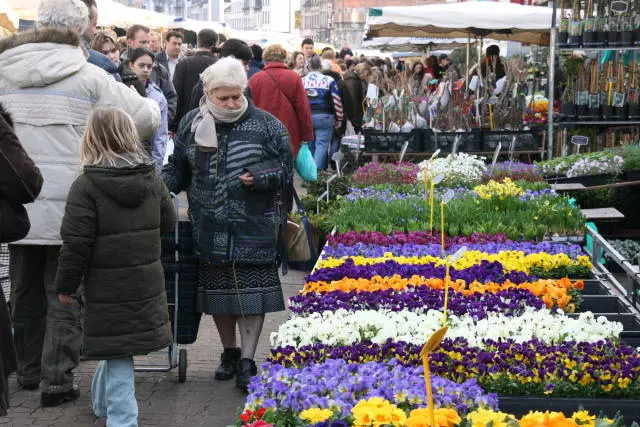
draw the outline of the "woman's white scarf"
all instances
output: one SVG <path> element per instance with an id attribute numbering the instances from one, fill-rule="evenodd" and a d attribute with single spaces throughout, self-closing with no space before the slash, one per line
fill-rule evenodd
<path id="1" fill-rule="evenodd" d="M 218 142 L 215 124 L 216 122 L 229 123 L 233 123 L 240 119 L 246 111 L 248 107 L 248 99 L 243 95 L 243 103 L 240 109 L 232 110 L 221 108 L 217 106 L 204 96 L 200 102 L 200 110 L 193 122 L 190 130 L 195 133 L 195 141 L 198 146 L 210 151 L 215 151 L 218 147 Z"/>

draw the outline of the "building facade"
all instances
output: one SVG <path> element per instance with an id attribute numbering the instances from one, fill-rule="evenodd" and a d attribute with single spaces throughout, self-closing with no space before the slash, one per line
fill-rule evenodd
<path id="1" fill-rule="evenodd" d="M 145 9 L 180 17 L 191 19 L 209 21 L 224 22 L 224 11 L 225 0 L 114 0 L 127 6 Z M 208 10 L 211 4 L 211 14 Z"/>
<path id="2" fill-rule="evenodd" d="M 295 33 L 295 11 L 300 9 L 300 0 L 231 0 L 230 4 L 225 10 L 225 21 L 233 30 L 250 31 L 258 31 L 288 33 Z"/>

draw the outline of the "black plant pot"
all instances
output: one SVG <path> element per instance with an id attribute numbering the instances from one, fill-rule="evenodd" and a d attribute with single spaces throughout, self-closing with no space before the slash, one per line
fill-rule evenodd
<path id="1" fill-rule="evenodd" d="M 573 48 L 581 47 L 582 37 L 582 35 L 578 35 L 576 36 L 570 36 L 566 47 Z"/>
<path id="2" fill-rule="evenodd" d="M 601 116 L 600 113 L 600 108 L 598 107 L 596 108 L 588 108 L 586 114 L 580 118 L 579 117 L 580 120 L 591 121 L 599 120 Z"/>
<path id="3" fill-rule="evenodd" d="M 625 47 L 629 47 L 633 46 L 634 40 L 634 32 L 632 31 L 622 31 L 624 32 L 620 32 L 620 45 Z"/>
<path id="4" fill-rule="evenodd" d="M 628 119 L 629 112 L 628 108 L 628 104 L 626 104 L 622 107 L 614 107 L 613 110 L 613 120 L 619 120 L 623 121 Z"/>
<path id="5" fill-rule="evenodd" d="M 568 31 L 564 31 L 566 32 L 562 32 L 558 33 L 558 41 L 559 47 L 563 48 L 567 46 L 569 35 Z"/>
<path id="6" fill-rule="evenodd" d="M 588 110 L 588 105 L 577 105 L 576 110 L 577 108 L 577 116 L 578 120 L 583 120 L 587 114 Z"/>
<path id="7" fill-rule="evenodd" d="M 607 33 L 603 31 L 597 31 L 599 32 L 595 32 L 595 43 L 593 47 L 602 47 L 606 46 L 607 37 Z"/>
<path id="8" fill-rule="evenodd" d="M 582 41 L 582 45 L 585 47 L 594 47 L 596 42 L 595 37 L 595 32 L 591 31 L 585 31 L 583 34 Z"/>
<path id="9" fill-rule="evenodd" d="M 633 44 L 636 46 L 639 46 L 640 44 L 640 28 L 633 30 L 634 36 Z"/>
<path id="10" fill-rule="evenodd" d="M 616 31 L 609 31 L 608 34 L 608 46 L 614 47 L 619 46 L 621 46 L 621 41 L 620 32 Z"/>
<path id="11" fill-rule="evenodd" d="M 602 113 L 602 119 L 605 120 L 613 120 L 613 107 L 611 106 L 606 105 L 601 107 Z"/>
<path id="12" fill-rule="evenodd" d="M 633 104 L 628 104 L 628 116 L 629 120 L 636 120 L 640 119 L 640 105 L 636 103 L 631 103 Z"/>
<path id="13" fill-rule="evenodd" d="M 640 181 L 640 170 L 636 169 L 637 170 L 633 170 L 625 171 L 623 176 L 625 180 L 630 181 Z"/>
<path id="14" fill-rule="evenodd" d="M 566 121 L 570 121 L 575 120 L 576 116 L 576 108 L 575 104 L 571 102 L 572 103 L 562 103 L 560 109 L 560 113 L 559 115 L 562 120 Z"/>

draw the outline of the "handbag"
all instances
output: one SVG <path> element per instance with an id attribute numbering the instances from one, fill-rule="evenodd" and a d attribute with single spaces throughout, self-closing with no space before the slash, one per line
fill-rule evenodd
<path id="1" fill-rule="evenodd" d="M 314 231 L 305 210 L 294 187 L 292 190 L 298 213 L 301 217 L 300 225 L 293 221 L 289 220 L 287 224 L 287 243 L 286 247 L 288 262 L 294 267 L 296 263 L 305 270 L 310 270 L 317 259 L 317 246 L 318 236 Z"/>
<path id="2" fill-rule="evenodd" d="M 0 198 L 0 243 L 8 243 L 18 241 L 26 237 L 30 229 L 31 224 L 26 210 L 22 204 L 3 199 Z"/>

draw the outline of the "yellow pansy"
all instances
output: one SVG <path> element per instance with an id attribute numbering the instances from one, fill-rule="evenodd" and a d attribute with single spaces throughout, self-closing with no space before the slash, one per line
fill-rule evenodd
<path id="1" fill-rule="evenodd" d="M 326 409 L 314 408 L 310 408 L 300 413 L 300 418 L 303 420 L 313 424 L 318 423 L 325 421 L 330 418 L 333 414 L 332 410 Z"/>

